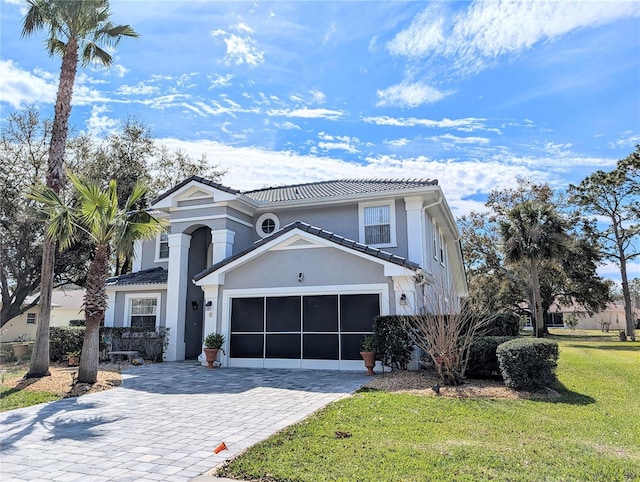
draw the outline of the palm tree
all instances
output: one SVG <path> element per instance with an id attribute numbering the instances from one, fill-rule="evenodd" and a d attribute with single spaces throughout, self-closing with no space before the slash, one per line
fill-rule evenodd
<path id="1" fill-rule="evenodd" d="M 513 263 L 524 261 L 528 262 L 531 278 L 531 283 L 534 305 L 535 327 L 535 336 L 541 338 L 544 334 L 544 325 L 542 299 L 540 287 L 539 268 L 541 261 L 553 258 L 559 251 L 567 235 L 565 223 L 554 208 L 548 204 L 537 203 L 530 201 L 524 201 L 512 208 L 507 214 L 506 219 L 500 222 L 500 228 L 506 260 Z"/>
<path id="2" fill-rule="evenodd" d="M 163 222 L 150 215 L 144 208 L 144 199 L 147 189 L 140 183 L 135 185 L 123 208 L 118 207 L 117 185 L 115 180 L 111 181 L 106 189 L 101 189 L 98 184 L 83 181 L 71 172 L 67 174 L 74 188 L 75 201 L 67 205 L 52 188 L 42 186 L 31 192 L 30 197 L 41 204 L 40 210 L 48 216 L 48 235 L 59 242 L 61 249 L 68 247 L 76 240 L 80 231 L 88 235 L 95 247 L 94 256 L 88 271 L 84 304 L 86 327 L 78 375 L 78 381 L 86 383 L 94 383 L 97 378 L 99 355 L 99 328 L 103 322 L 107 303 L 105 283 L 109 273 L 109 264 L 112 253 L 121 257 L 133 255 L 132 250 L 133 241 L 152 238 L 165 229 Z"/>
<path id="3" fill-rule="evenodd" d="M 63 162 L 68 131 L 68 121 L 71 110 L 71 102 L 80 53 L 83 67 L 95 61 L 109 67 L 114 59 L 105 48 L 114 48 L 123 37 L 138 37 L 137 33 L 128 25 L 114 25 L 109 19 L 111 14 L 108 0 L 27 0 L 28 11 L 23 20 L 22 37 L 28 36 L 40 30 L 47 30 L 46 44 L 48 53 L 52 56 L 56 54 L 62 56 L 62 63 L 56 100 L 54 118 L 48 156 L 47 186 L 55 192 L 59 193 L 63 178 Z M 55 254 L 55 241 L 45 233 L 43 245 L 39 316 L 35 342 L 29 372 L 25 377 L 39 377 L 49 375 L 49 325 Z"/>

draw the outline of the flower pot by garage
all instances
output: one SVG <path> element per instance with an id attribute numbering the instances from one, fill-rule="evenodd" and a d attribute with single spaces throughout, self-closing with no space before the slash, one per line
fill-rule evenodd
<path id="1" fill-rule="evenodd" d="M 375 375 L 375 371 L 374 373 L 373 369 L 375 366 L 375 352 L 359 352 L 362 357 L 364 361 L 365 366 L 367 369 L 367 375 Z"/>
<path id="2" fill-rule="evenodd" d="M 219 349 L 215 348 L 204 348 L 204 351 L 207 363 L 207 368 L 213 368 L 213 364 L 216 360 Z"/>

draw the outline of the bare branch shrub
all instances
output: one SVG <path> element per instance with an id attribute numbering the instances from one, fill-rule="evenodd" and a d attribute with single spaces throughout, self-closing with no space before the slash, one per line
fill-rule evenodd
<path id="1" fill-rule="evenodd" d="M 428 354 L 434 364 L 439 376 L 445 385 L 458 385 L 462 383 L 469 358 L 471 344 L 486 333 L 495 316 L 481 313 L 475 310 L 473 304 L 465 299 L 459 300 L 457 294 L 444 286 L 438 286 L 434 289 L 427 288 L 429 294 L 424 298 L 423 314 L 402 317 L 404 329 L 408 332 L 415 344 Z"/>

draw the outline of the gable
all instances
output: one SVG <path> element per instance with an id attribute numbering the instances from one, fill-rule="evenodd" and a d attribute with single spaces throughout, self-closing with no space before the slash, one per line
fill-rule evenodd
<path id="1" fill-rule="evenodd" d="M 236 195 L 211 185 L 205 184 L 196 179 L 191 179 L 171 190 L 155 200 L 151 207 L 152 209 L 165 210 L 172 210 L 178 208 L 191 208 L 201 206 L 209 206 L 215 203 L 236 200 Z"/>

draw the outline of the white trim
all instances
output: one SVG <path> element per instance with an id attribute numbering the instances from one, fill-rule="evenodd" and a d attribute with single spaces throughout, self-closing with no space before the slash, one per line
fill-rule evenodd
<path id="1" fill-rule="evenodd" d="M 180 218 L 173 218 L 170 222 L 170 224 L 174 224 L 186 222 L 186 223 L 193 222 L 198 222 L 210 220 L 225 219 L 229 220 L 248 227 L 254 227 L 251 223 L 227 214 L 220 214 L 218 215 L 204 216 L 200 217 Z"/>
<path id="2" fill-rule="evenodd" d="M 172 210 L 177 208 L 177 202 L 180 200 L 188 200 L 190 195 L 198 191 L 202 191 L 204 193 L 210 193 L 214 200 L 214 202 L 226 201 L 236 199 L 236 195 L 218 189 L 196 180 L 191 180 L 190 182 L 180 188 L 151 206 L 152 209 L 168 209 Z M 204 198 L 204 196 L 198 196 L 198 198 Z"/>
<path id="3" fill-rule="evenodd" d="M 106 291 L 109 292 L 138 291 L 159 290 L 166 290 L 168 286 L 164 283 L 149 283 L 147 284 L 124 285 L 110 286 L 106 286 Z"/>
<path id="4" fill-rule="evenodd" d="M 133 257 L 132 268 L 132 272 L 139 272 L 142 268 L 143 244 L 143 240 L 136 240 L 134 243 Z"/>
<path id="5" fill-rule="evenodd" d="M 381 265 L 384 267 L 384 276 L 398 276 L 415 274 L 415 270 L 387 261 L 381 258 L 375 257 L 348 247 L 337 244 L 331 241 L 311 234 L 296 228 L 278 237 L 255 249 L 249 253 L 229 263 L 217 270 L 207 275 L 194 283 L 199 286 L 204 286 L 213 284 L 222 285 L 224 284 L 223 274 L 249 262 L 262 254 L 271 250 L 275 250 L 294 237 L 298 239 L 308 239 L 313 243 L 326 247 L 337 249 L 344 252 Z"/>
<path id="6" fill-rule="evenodd" d="M 363 244 L 367 244 L 365 240 L 365 228 L 364 224 L 365 216 L 364 214 L 365 208 L 373 207 L 388 206 L 389 208 L 390 224 L 389 222 L 390 230 L 390 243 L 374 244 L 368 244 L 368 246 L 378 248 L 397 247 L 396 232 L 396 222 L 395 203 L 395 199 L 392 199 L 384 201 L 359 203 L 358 206 L 359 242 Z"/>
<path id="7" fill-rule="evenodd" d="M 161 302 L 161 293 L 157 292 L 138 292 L 134 294 L 125 294 L 125 309 L 124 318 L 123 322 L 125 327 L 131 327 L 131 303 L 133 299 L 149 299 L 156 298 L 156 329 L 160 326 Z"/>
<path id="8" fill-rule="evenodd" d="M 262 238 L 264 238 L 272 234 L 280 229 L 280 221 L 278 217 L 274 213 L 268 212 L 270 213 L 265 213 L 258 217 L 255 225 L 255 229 L 258 235 Z M 273 231 L 268 233 L 262 230 L 262 224 L 267 220 L 272 220 L 275 226 Z"/>

